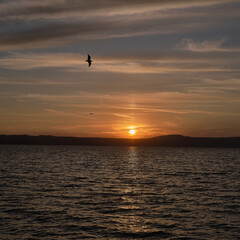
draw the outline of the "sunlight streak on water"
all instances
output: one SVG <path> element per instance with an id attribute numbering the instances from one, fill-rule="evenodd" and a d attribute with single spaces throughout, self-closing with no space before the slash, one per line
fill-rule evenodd
<path id="1" fill-rule="evenodd" d="M 239 161 L 240 149 L 205 149 L 173 148 L 129 147 L 34 146 L 2 146 L 0 148 L 1 181 L 0 186 L 0 239 L 132 239 L 239 239 L 240 207 L 239 193 L 240 187 L 239 175 L 240 171 Z"/>

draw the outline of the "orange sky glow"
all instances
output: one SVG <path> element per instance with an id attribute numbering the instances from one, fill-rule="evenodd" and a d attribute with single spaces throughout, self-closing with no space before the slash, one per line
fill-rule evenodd
<path id="1" fill-rule="evenodd" d="M 172 134 L 200 137 L 207 136 L 211 137 L 240 136 L 240 106 L 240 32 L 240 2 L 235 0 L 210 1 L 200 0 L 174 0 L 169 2 L 160 0 L 126 1 L 102 1 L 93 0 L 90 5 L 86 0 L 73 1 L 71 6 L 68 1 L 53 0 L 40 2 L 24 0 L 20 1 L 0 1 L 1 27 L 0 52 L 0 134 L 20 134 L 88 137 L 143 138 Z M 86 62 L 87 54 L 92 56 L 92 66 L 88 67 Z"/>

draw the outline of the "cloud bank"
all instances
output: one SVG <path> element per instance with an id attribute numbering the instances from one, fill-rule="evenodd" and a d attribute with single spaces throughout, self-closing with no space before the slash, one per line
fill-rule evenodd
<path id="1" fill-rule="evenodd" d="M 0 4 L 0 23 L 1 27 L 0 44 L 0 50 L 18 49 L 48 47 L 76 44 L 80 42 L 100 39 L 157 34 L 169 34 L 196 31 L 218 26 L 224 23 L 226 19 L 238 17 L 240 13 L 232 6 L 239 5 L 235 0 L 222 1 L 216 0 L 211 1 L 185 0 L 150 0 L 124 1 L 126 0 L 100 1 L 94 0 L 90 2 L 83 0 L 54 0 L 37 2 L 27 0 L 17 1 L 11 0 Z M 229 8 L 229 11 L 223 11 Z"/>

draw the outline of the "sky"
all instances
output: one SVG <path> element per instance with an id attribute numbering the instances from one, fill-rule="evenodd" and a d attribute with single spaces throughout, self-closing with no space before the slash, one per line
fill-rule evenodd
<path id="1" fill-rule="evenodd" d="M 196 137 L 219 137 L 240 136 L 240 0 L 89 0 L 0 0 L 0 134 L 56 135 L 54 136 L 141 138 L 172 134 L 177 134 Z M 86 62 L 87 54 L 92 56 L 92 66 L 88 67 Z"/>

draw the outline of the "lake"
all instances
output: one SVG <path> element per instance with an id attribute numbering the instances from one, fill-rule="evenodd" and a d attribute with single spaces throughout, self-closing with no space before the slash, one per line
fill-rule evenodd
<path id="1" fill-rule="evenodd" d="M 55 146 L 0 145 L 0 239 L 6 240 L 13 239 L 96 239 L 213 239 L 219 240 L 240 239 L 240 149 L 170 148 L 145 147 Z"/>

